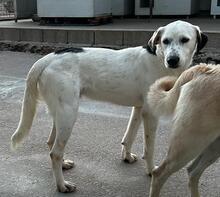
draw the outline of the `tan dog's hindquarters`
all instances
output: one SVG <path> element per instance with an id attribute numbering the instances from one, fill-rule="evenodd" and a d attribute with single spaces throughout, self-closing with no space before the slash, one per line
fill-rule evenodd
<path id="1" fill-rule="evenodd" d="M 160 193 L 161 188 L 170 175 L 182 168 L 190 161 L 196 157 L 210 144 L 220 135 L 220 125 L 219 121 L 220 111 L 220 105 L 218 101 L 220 96 L 220 69 L 212 65 L 201 65 L 203 64 L 193 67 L 182 73 L 180 77 L 176 81 L 173 87 L 168 91 L 167 91 L 175 79 L 168 80 L 165 78 L 158 81 L 151 87 L 148 96 L 148 104 L 155 115 L 159 116 L 161 111 L 163 116 L 173 112 L 173 114 L 170 143 L 168 152 L 166 158 L 158 168 L 153 171 L 153 176 L 150 191 L 150 197 L 158 197 Z M 199 195 L 196 191 L 195 187 L 191 187 L 191 192 L 193 197 L 198 197 Z"/>

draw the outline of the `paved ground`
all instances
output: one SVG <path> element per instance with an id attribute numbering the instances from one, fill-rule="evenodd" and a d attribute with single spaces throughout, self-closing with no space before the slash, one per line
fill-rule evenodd
<path id="1" fill-rule="evenodd" d="M 0 197 L 25 197 L 54 196 L 58 197 L 65 196 L 84 197 L 88 196 L 95 197 L 137 197 L 148 196 L 150 179 L 144 172 L 144 164 L 141 159 L 132 165 L 121 162 L 120 157 L 120 142 L 126 127 L 129 115 L 130 108 L 123 107 L 91 101 L 86 99 L 82 101 L 78 118 L 71 137 L 66 148 L 66 158 L 74 159 L 76 166 L 74 169 L 64 172 L 65 178 L 77 184 L 77 192 L 72 194 L 61 194 L 56 191 L 46 142 L 51 126 L 51 120 L 45 109 L 45 105 L 40 105 L 37 116 L 34 122 L 30 135 L 26 140 L 23 146 L 16 152 L 10 151 L 10 136 L 14 131 L 18 123 L 21 105 L 21 101 L 24 88 L 24 80 L 25 76 L 33 62 L 40 58 L 40 55 L 24 53 L 6 52 L 0 52 L 0 162 Z M 200 188 L 203 197 L 220 197 L 220 184 L 219 163 L 216 163 L 208 169 L 202 178 Z M 187 185 L 187 177 L 185 168 L 171 177 L 162 190 L 161 197 L 176 197 L 189 196 Z M 159 163 L 164 155 L 167 146 L 168 126 L 163 123 L 158 130 L 156 154 L 156 162 Z M 141 127 L 134 145 L 133 152 L 137 153 L 140 158 L 142 153 L 142 138 L 143 128 Z"/>

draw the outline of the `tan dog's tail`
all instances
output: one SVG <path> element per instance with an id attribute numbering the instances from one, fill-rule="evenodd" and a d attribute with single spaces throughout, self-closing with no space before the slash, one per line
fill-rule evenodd
<path id="1" fill-rule="evenodd" d="M 148 91 L 148 96 L 147 100 L 150 108 L 153 113 L 157 117 L 170 114 L 174 111 L 175 106 L 178 99 L 178 94 L 172 89 L 177 79 L 176 77 L 167 76 L 157 80 L 156 81 L 150 88 L 149 93 Z M 172 93 L 172 97 L 171 95 Z"/>
<path id="2" fill-rule="evenodd" d="M 38 79 L 41 74 L 45 68 L 47 66 L 44 64 L 40 64 L 40 59 L 39 61 L 35 63 L 29 72 L 27 77 L 26 84 L 22 106 L 22 109 L 20 117 L 20 121 L 18 127 L 14 133 L 11 138 L 11 145 L 12 149 L 16 149 L 23 139 L 27 136 L 32 125 L 33 120 L 36 110 L 37 103 L 38 97 Z"/>
<path id="3" fill-rule="evenodd" d="M 182 86 L 190 81 L 195 77 L 202 74 L 208 74 L 211 69 L 214 67 L 210 67 L 204 64 L 199 65 L 191 68 L 182 73 L 180 77 L 178 79 L 174 77 L 168 76 L 169 77 L 164 77 L 158 80 L 151 86 L 149 91 L 147 101 L 148 99 L 148 104 L 150 108 L 154 115 L 158 117 L 160 116 L 164 116 L 169 115 L 173 113 L 176 107 L 177 102 L 180 94 L 181 89 L 181 85 Z"/>

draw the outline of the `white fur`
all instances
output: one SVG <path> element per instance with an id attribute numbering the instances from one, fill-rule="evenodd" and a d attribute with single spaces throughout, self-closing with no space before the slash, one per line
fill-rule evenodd
<path id="1" fill-rule="evenodd" d="M 44 57 L 35 63 L 30 71 L 28 76 L 20 122 L 16 131 L 12 137 L 12 144 L 15 148 L 28 132 L 32 123 L 38 92 L 40 93 L 47 104 L 50 112 L 53 118 L 53 129 L 50 135 L 48 142 L 51 151 L 50 153 L 58 190 L 62 192 L 70 192 L 74 190 L 75 186 L 68 182 L 64 181 L 63 175 L 61 170 L 64 147 L 71 133 L 74 124 L 76 120 L 80 96 L 83 95 L 93 99 L 110 102 L 121 105 L 128 106 L 133 106 L 132 112 L 128 126 L 122 142 L 123 146 L 122 153 L 122 159 L 131 163 L 136 161 L 136 156 L 131 153 L 131 147 L 135 137 L 142 118 L 144 123 L 145 131 L 145 139 L 144 154 L 148 170 L 150 174 L 154 166 L 153 163 L 154 139 L 156 126 L 156 121 L 152 115 L 148 112 L 146 100 L 146 95 L 150 85 L 157 79 L 166 75 L 178 75 L 190 65 L 197 46 L 197 38 L 198 28 L 186 22 L 181 21 L 176 21 L 164 27 L 161 36 L 168 36 L 174 39 L 171 48 L 163 46 L 160 42 L 156 43 L 157 47 L 156 55 L 152 55 L 143 47 L 136 47 L 119 50 L 115 50 L 99 48 L 84 48 L 84 52 L 76 53 L 69 52 L 62 54 L 56 54 L 52 53 Z M 177 51 L 180 58 L 177 69 L 170 69 L 165 66 L 167 56 L 172 55 L 173 51 Z M 182 36 L 186 36 L 190 38 L 189 42 L 183 45 L 178 41 Z M 159 37 L 154 35 L 151 39 Z"/>

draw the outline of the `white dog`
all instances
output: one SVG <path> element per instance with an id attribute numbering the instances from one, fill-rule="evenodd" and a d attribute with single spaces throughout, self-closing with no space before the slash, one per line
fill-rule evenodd
<path id="1" fill-rule="evenodd" d="M 220 125 L 219 121 L 220 113 L 220 106 L 219 102 L 220 92 L 220 65 L 217 66 L 201 64 L 191 68 L 181 74 L 177 80 L 173 78 L 167 77 L 158 80 L 152 85 L 148 94 L 148 99 L 149 107 L 155 116 L 158 117 L 162 115 L 172 115 L 172 122 L 170 143 L 167 155 L 161 165 L 153 171 L 153 175 L 150 192 L 150 197 L 159 197 L 161 188 L 170 175 L 182 168 L 189 162 L 197 157 L 197 159 L 192 163 L 188 169 L 190 181 L 191 197 L 199 197 L 198 183 L 201 175 L 205 168 L 215 161 L 219 157 L 220 153 L 219 147 Z"/>
<path id="2" fill-rule="evenodd" d="M 83 95 L 96 100 L 106 101 L 125 106 L 134 106 L 127 129 L 122 141 L 122 159 L 131 163 L 136 161 L 136 156 L 131 153 L 131 147 L 135 137 L 142 118 L 144 123 L 145 131 L 145 141 L 144 154 L 147 165 L 148 172 L 151 173 L 153 168 L 154 136 L 157 123 L 153 116 L 148 111 L 146 101 L 146 96 L 150 85 L 157 79 L 165 75 L 178 75 L 184 70 L 190 66 L 193 57 L 196 52 L 203 48 L 207 41 L 207 37 L 202 33 L 198 27 L 182 21 L 176 21 L 158 29 L 153 35 L 146 47 L 141 46 L 119 50 L 115 50 L 99 48 L 72 48 L 58 51 L 50 54 L 44 57 L 35 63 L 28 74 L 20 121 L 17 129 L 12 138 L 12 144 L 15 148 L 28 133 L 31 127 L 36 108 L 37 100 L 40 94 L 46 103 L 53 118 L 53 128 L 48 141 L 53 170 L 55 176 L 58 189 L 61 192 L 71 192 L 75 190 L 75 186 L 64 180 L 62 170 L 62 161 L 64 168 L 69 168 L 74 164 L 70 161 L 63 160 L 64 148 L 71 133 L 74 124 L 76 120 L 80 96 Z"/>

